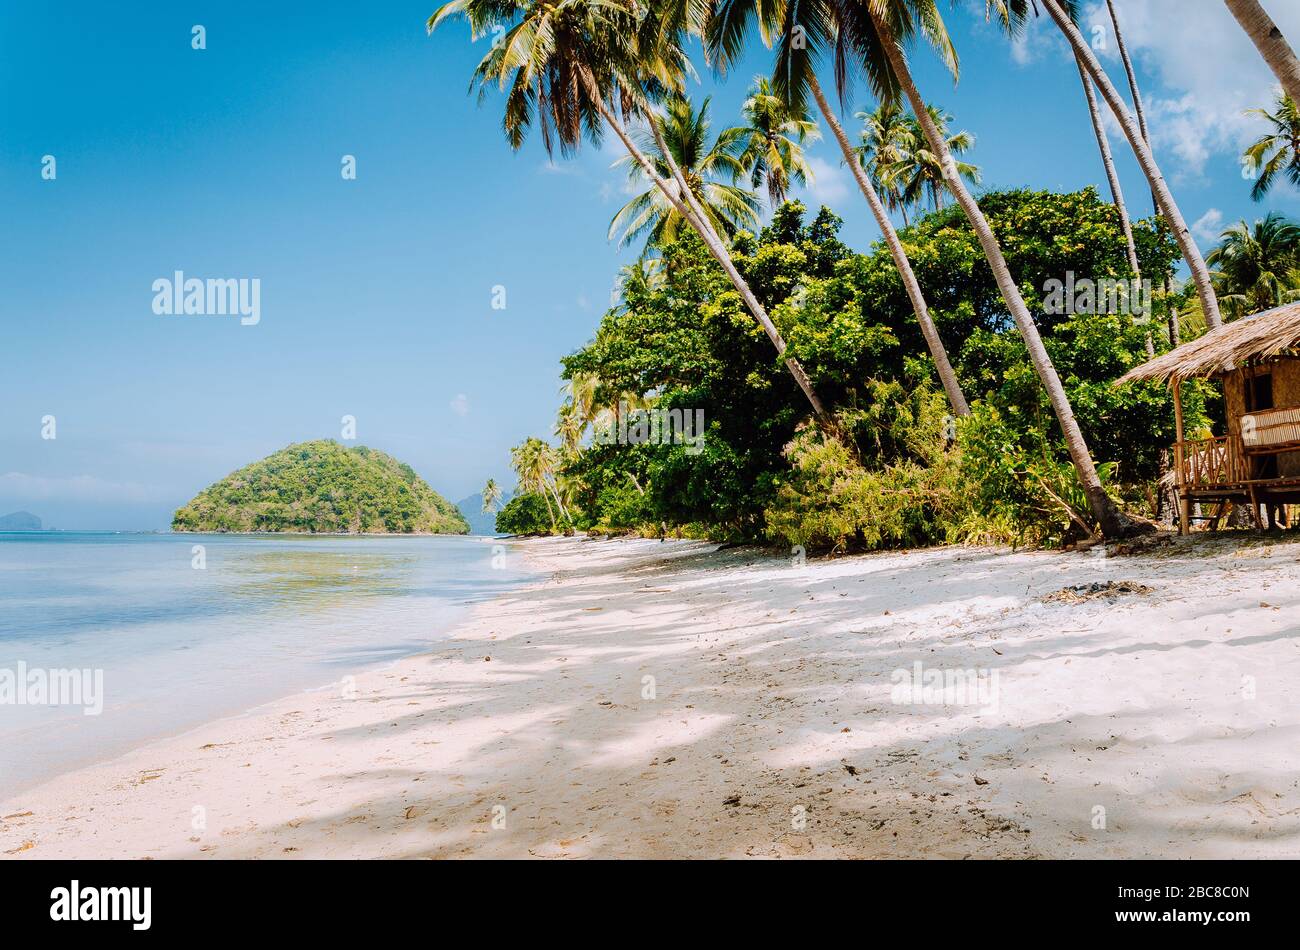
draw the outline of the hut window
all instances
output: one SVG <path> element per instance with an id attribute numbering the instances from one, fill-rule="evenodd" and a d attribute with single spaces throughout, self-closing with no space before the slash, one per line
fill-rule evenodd
<path id="1" fill-rule="evenodd" d="M 1247 412 L 1256 412 L 1274 408 L 1273 397 L 1272 377 L 1271 373 L 1263 373 L 1249 378 L 1246 387 Z"/>

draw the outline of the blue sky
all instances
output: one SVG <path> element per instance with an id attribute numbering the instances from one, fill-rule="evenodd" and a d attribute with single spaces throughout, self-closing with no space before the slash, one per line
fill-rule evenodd
<path id="1" fill-rule="evenodd" d="M 500 136 L 500 98 L 478 105 L 465 86 L 486 42 L 473 45 L 460 22 L 429 38 L 422 25 L 435 4 L 400 0 L 369 8 L 343 3 L 169 3 L 4 5 L 0 25 L 0 511 L 28 509 L 59 528 L 164 529 L 176 507 L 214 480 L 293 441 L 339 437 L 341 416 L 356 416 L 359 441 L 406 460 L 452 501 L 476 491 L 488 476 L 509 483 L 508 448 L 530 434 L 549 434 L 558 400 L 558 359 L 591 338 L 624 254 L 605 240 L 609 219 L 626 197 L 614 142 L 552 165 L 536 140 L 515 155 Z M 1279 192 L 1263 206 L 1251 203 L 1237 163 L 1242 144 L 1261 128 L 1239 112 L 1267 102 L 1272 79 L 1218 0 L 1125 0 L 1119 5 L 1151 112 L 1157 154 L 1203 244 L 1224 224 L 1274 208 L 1300 215 L 1295 194 Z M 964 64 L 957 89 L 923 50 L 914 57 L 923 92 L 975 134 L 986 185 L 1071 189 L 1103 180 L 1076 73 L 1048 22 L 1013 46 L 969 12 L 948 17 Z M 178 270 L 195 277 L 260 278 L 261 322 L 244 327 L 234 318 L 155 315 L 152 282 Z M 846 221 L 844 239 L 862 249 L 879 235 L 831 144 L 811 148 L 820 177 L 804 200 L 829 203 Z M 721 84 L 706 76 L 696 93 L 713 94 L 716 123 L 735 118 L 749 79 L 767 67 L 758 44 L 750 59 Z M 1112 139 L 1131 207 L 1149 213 L 1146 187 L 1122 140 Z M 1300 10 L 1268 5 L 1284 30 L 1300 37 Z M 1117 83 L 1123 77 L 1111 42 L 1103 53 Z M 356 157 L 356 180 L 339 175 L 343 155 Z M 191 49 L 193 25 L 205 26 L 207 49 Z M 56 157 L 57 179 L 40 176 L 45 155 Z M 57 419 L 57 439 L 41 438 L 46 415 Z M 491 307 L 496 284 L 506 287 L 506 309 Z M 860 86 L 849 114 L 867 104 Z"/>

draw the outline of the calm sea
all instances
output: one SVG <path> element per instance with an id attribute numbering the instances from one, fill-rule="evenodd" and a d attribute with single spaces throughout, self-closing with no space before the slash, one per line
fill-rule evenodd
<path id="1" fill-rule="evenodd" d="M 447 634 L 472 604 L 518 587 L 529 578 L 520 554 L 497 547 L 483 539 L 443 537 L 275 537 L 54 532 L 0 533 L 0 678 L 25 666 L 29 683 L 47 670 L 102 670 L 103 712 L 86 716 L 82 706 L 34 706 L 39 695 L 27 691 L 23 704 L 0 697 L 0 798 L 87 762 L 110 757 L 146 741 L 304 689 L 340 684 L 347 675 L 427 649 Z M 196 567 L 196 545 L 203 546 L 202 567 Z M 94 672 L 82 684 L 93 692 Z"/>

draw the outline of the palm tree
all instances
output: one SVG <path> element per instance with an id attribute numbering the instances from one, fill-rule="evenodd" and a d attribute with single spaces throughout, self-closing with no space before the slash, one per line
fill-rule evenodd
<path id="1" fill-rule="evenodd" d="M 1119 217 L 1121 227 L 1125 240 L 1129 264 L 1135 278 L 1140 279 L 1140 268 L 1130 219 L 1114 163 L 1107 134 L 1099 111 L 1092 81 L 1083 64 L 1075 58 L 1083 87 L 1092 125 L 1115 207 Z"/>
<path id="2" fill-rule="evenodd" d="M 909 133 L 906 139 L 908 146 L 904 153 L 899 173 L 903 181 L 902 189 L 904 201 L 921 208 L 927 196 L 935 212 L 944 207 L 943 195 L 947 192 L 940 160 L 930 149 L 918 120 L 913 116 L 907 120 Z M 948 135 L 948 123 L 953 118 L 936 105 L 930 104 L 925 107 L 953 157 L 966 153 L 974 144 L 974 138 L 967 130 Z M 978 167 L 970 163 L 954 161 L 959 175 L 971 184 L 980 185 L 981 173 Z"/>
<path id="3" fill-rule="evenodd" d="M 697 113 L 687 98 L 675 96 L 667 101 L 661 135 L 714 231 L 729 238 L 742 229 L 755 230 L 758 224 L 758 203 L 752 194 L 734 183 L 748 170 L 740 155 L 745 147 L 743 128 L 726 128 L 710 141 L 709 98 L 704 99 Z M 610 240 L 620 233 L 618 246 L 625 246 L 648 232 L 648 247 L 659 248 L 678 240 L 688 220 L 648 178 L 630 153 L 617 161 L 618 165 L 629 165 L 629 180 L 634 184 L 649 184 L 649 189 L 637 195 L 615 214 L 609 229 Z M 647 130 L 632 135 L 661 178 L 670 178 L 674 174 L 655 137 Z"/>
<path id="4" fill-rule="evenodd" d="M 1074 22 L 1077 0 L 1041 0 L 1042 5 L 1072 46 L 1077 61 L 1082 62 L 1120 124 L 1156 197 L 1159 210 L 1168 221 L 1190 270 L 1207 321 L 1211 327 L 1220 326 L 1222 322 L 1209 271 L 1202 256 L 1153 156 L 1132 116 L 1091 49 Z M 988 0 L 998 8 L 1004 24 L 1014 30 L 1021 26 L 1028 9 L 1029 0 Z"/>
<path id="5" fill-rule="evenodd" d="M 541 493 L 547 506 L 553 530 L 556 526 L 555 514 L 549 496 L 542 487 L 544 477 L 542 473 L 539 457 L 540 440 L 530 437 L 521 444 L 511 448 L 511 463 L 517 478 L 517 490 L 521 493 Z"/>
<path id="6" fill-rule="evenodd" d="M 502 492 L 500 487 L 493 478 L 489 478 L 482 489 L 482 512 L 489 513 L 496 511 L 500 504 L 502 497 Z"/>
<path id="7" fill-rule="evenodd" d="M 1150 140 L 1143 103 L 1133 64 L 1126 44 L 1113 0 L 1106 0 L 1107 6 L 1117 45 L 1130 90 L 1140 133 L 1145 144 L 1150 148 Z M 1156 215 L 1160 213 L 1159 201 L 1153 190 L 1151 197 Z"/>
<path id="8" fill-rule="evenodd" d="M 1032 365 L 1043 384 L 1064 435 L 1066 445 L 1091 511 L 1105 537 L 1119 537 L 1133 530 L 1103 487 L 1084 437 L 1060 379 L 1038 333 L 1037 327 L 986 218 L 966 187 L 953 158 L 912 77 L 900 41 L 912 37 L 918 24 L 946 60 L 953 55 L 949 41 L 936 28 L 938 13 L 931 0 L 897 0 L 883 10 L 878 5 L 868 7 L 871 22 L 880 39 L 880 48 L 920 123 L 929 144 L 941 163 L 944 179 L 974 229 L 1012 317 L 1026 343 Z M 990 5 L 999 11 L 1004 27 L 1012 28 L 1023 22 L 1024 6 L 1020 0 L 990 0 Z"/>
<path id="9" fill-rule="evenodd" d="M 602 427 L 617 423 L 618 412 L 653 408 L 655 397 L 616 387 L 604 381 L 597 374 L 575 373 L 560 390 L 566 396 L 559 411 L 556 433 L 561 439 L 563 456 L 570 458 L 577 454 L 581 440 L 590 426 Z M 631 267 L 626 269 L 641 273 L 640 268 Z"/>
<path id="10" fill-rule="evenodd" d="M 600 378 L 595 373 L 578 373 L 574 372 L 566 381 L 560 391 L 565 397 L 563 405 L 564 411 L 573 415 L 579 426 L 580 435 L 584 432 L 593 417 L 597 407 L 597 398 L 602 385 Z"/>
<path id="11" fill-rule="evenodd" d="M 1253 229 L 1243 220 L 1222 232 L 1220 244 L 1208 255 L 1207 262 L 1215 268 L 1224 303 L 1235 316 L 1243 316 L 1282 305 L 1300 297 L 1297 269 L 1300 265 L 1300 227 L 1277 213 L 1272 213 L 1254 222 Z"/>
<path id="12" fill-rule="evenodd" d="M 891 99 L 895 87 L 888 71 L 871 68 L 878 60 L 879 40 L 866 17 L 866 5 L 852 0 L 815 0 L 811 3 L 760 2 L 748 3 L 717 2 L 705 27 L 706 46 L 716 67 L 723 70 L 740 55 L 751 17 L 757 17 L 764 36 L 779 36 L 772 88 L 792 113 L 802 113 L 810 93 L 832 133 L 884 237 L 905 288 L 953 411 L 960 416 L 970 412 L 904 247 L 880 199 L 821 86 L 816 69 L 819 57 L 829 51 L 834 58 L 834 71 L 841 103 L 845 95 L 850 54 L 867 65 L 867 74 L 880 99 Z M 932 7 L 935 0 L 917 0 Z M 955 73 L 955 58 L 950 63 Z"/>
<path id="13" fill-rule="evenodd" d="M 858 113 L 857 117 L 865 122 L 861 145 L 856 149 L 859 159 L 872 177 L 873 183 L 886 192 L 886 203 L 892 210 L 896 207 L 903 211 L 905 224 L 907 207 L 923 208 L 927 198 L 935 211 L 943 209 L 946 189 L 940 163 L 929 147 L 919 123 L 914 116 L 905 115 L 898 103 L 884 102 L 875 111 Z M 965 154 L 974 144 L 974 138 L 967 130 L 949 135 L 947 125 L 953 118 L 935 104 L 926 106 L 953 155 Z M 976 186 L 981 182 L 981 170 L 973 164 L 959 161 L 955 163 L 962 177 Z"/>
<path id="14" fill-rule="evenodd" d="M 1281 175 L 1293 185 L 1300 185 L 1300 113 L 1294 100 L 1284 92 L 1277 95 L 1276 111 L 1271 113 L 1264 109 L 1247 110 L 1246 115 L 1257 115 L 1272 125 L 1272 131 L 1261 137 L 1244 152 L 1243 159 L 1256 174 L 1256 180 L 1251 192 L 1253 200 L 1260 201 L 1268 193 Z"/>
<path id="15" fill-rule="evenodd" d="M 539 440 L 534 440 L 540 443 L 536 451 L 536 464 L 539 475 L 539 487 L 544 491 L 549 490 L 555 501 L 561 517 L 568 519 L 568 513 L 560 492 L 560 470 L 562 459 L 560 454 L 550 443 Z"/>
<path id="16" fill-rule="evenodd" d="M 643 296 L 662 288 L 666 282 L 666 264 L 662 258 L 642 256 L 635 262 L 620 268 L 610 302 L 611 308 L 621 313 L 628 311 L 628 295 Z"/>
<path id="17" fill-rule="evenodd" d="M 472 80 L 484 95 L 493 85 L 506 91 L 504 129 L 511 146 L 519 149 L 532 125 L 537 124 L 548 152 L 557 139 L 562 155 L 576 152 L 584 137 L 596 143 L 607 125 L 675 210 L 693 226 L 785 363 L 820 421 L 830 418 L 798 360 L 786 354 L 786 342 L 731 260 L 729 250 L 705 216 L 662 137 L 652 102 L 667 92 L 679 91 L 689 66 L 680 39 L 685 26 L 663 21 L 632 0 L 451 0 L 435 11 L 426 24 L 430 33 L 452 17 L 465 16 L 475 37 L 504 31 L 477 66 Z M 664 178 L 630 136 L 619 116 L 644 120 L 674 175 Z"/>
<path id="18" fill-rule="evenodd" d="M 555 483 L 560 458 L 552 445 L 534 437 L 529 437 L 521 444 L 511 449 L 511 462 L 517 476 L 520 491 L 541 494 L 547 506 L 553 530 L 557 527 L 555 509 L 550 502 L 553 496 L 562 516 L 566 514 Z"/>
<path id="19" fill-rule="evenodd" d="M 804 156 L 803 145 L 820 137 L 816 125 L 806 111 L 792 112 L 780 98 L 773 94 L 769 80 L 763 77 L 756 77 L 748 97 L 741 108 L 746 123 L 743 129 L 744 147 L 740 156 L 741 163 L 750 172 L 752 188 L 766 187 L 770 205 L 774 209 L 783 203 L 792 181 L 808 185 L 813 179 L 813 174 Z"/>
<path id="20" fill-rule="evenodd" d="M 1289 43 L 1257 0 L 1225 0 L 1226 6 L 1248 35 L 1291 99 L 1300 102 L 1300 63 Z"/>
<path id="21" fill-rule="evenodd" d="M 564 458 L 572 458 L 578 454 L 585 426 L 572 404 L 566 403 L 558 410 L 556 426 L 554 431 L 556 436 L 560 439 L 561 453 Z"/>
<path id="22" fill-rule="evenodd" d="M 898 177 L 904 153 L 909 148 L 912 129 L 897 102 L 886 101 L 878 104 L 876 110 L 859 112 L 855 116 L 865 124 L 861 134 L 861 144 L 854 150 L 873 186 L 881 196 L 887 208 L 901 213 L 905 228 L 909 225 L 907 212 L 908 204 L 904 199 Z"/>

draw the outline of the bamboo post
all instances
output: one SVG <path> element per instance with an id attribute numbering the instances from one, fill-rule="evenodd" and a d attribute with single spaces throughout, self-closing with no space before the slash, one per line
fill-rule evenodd
<path id="1" fill-rule="evenodd" d="M 1176 488 L 1176 499 L 1179 516 L 1179 535 L 1190 534 L 1190 500 L 1187 495 L 1184 462 L 1184 419 L 1181 398 L 1181 379 L 1174 378 L 1173 386 L 1176 438 L 1174 453 Z"/>

